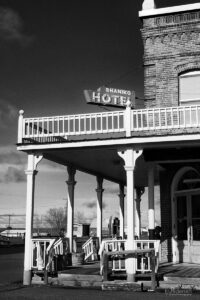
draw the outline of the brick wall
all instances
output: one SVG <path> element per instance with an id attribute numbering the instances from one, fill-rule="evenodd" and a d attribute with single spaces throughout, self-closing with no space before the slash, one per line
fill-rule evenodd
<path id="1" fill-rule="evenodd" d="M 200 11 L 191 11 L 150 17 L 146 17 L 142 19 L 143 26 L 141 31 L 144 47 L 144 85 L 145 107 L 167 107 L 179 105 L 179 75 L 186 71 L 200 69 Z M 172 236 L 171 198 L 171 183 L 176 172 L 181 166 L 171 165 L 166 165 L 160 174 L 160 190 L 161 212 L 161 216 L 162 238 L 161 242 L 162 256 L 162 261 L 172 261 L 172 246 L 171 242 Z"/>
<path id="2" fill-rule="evenodd" d="M 148 107 L 157 106 L 161 107 L 178 105 L 178 87 L 179 83 L 178 78 L 180 73 L 186 71 L 197 69 L 200 69 L 200 33 L 199 29 L 200 23 L 200 11 L 189 12 L 185 12 L 168 15 L 151 17 L 147 17 L 142 20 L 143 24 L 143 27 L 141 31 L 144 47 L 144 79 L 145 101 L 145 106 Z"/>

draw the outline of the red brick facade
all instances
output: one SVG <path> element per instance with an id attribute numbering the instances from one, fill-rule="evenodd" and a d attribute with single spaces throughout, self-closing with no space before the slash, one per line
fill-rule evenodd
<path id="1" fill-rule="evenodd" d="M 198 11 L 180 12 L 171 14 L 150 16 L 142 18 L 143 25 L 141 30 L 144 47 L 144 81 L 145 107 L 167 107 L 179 105 L 179 75 L 185 71 L 196 70 L 200 70 L 200 10 Z M 172 261 L 172 227 L 171 204 L 171 184 L 175 173 L 185 164 L 181 163 L 176 165 L 172 164 L 165 165 L 162 172 L 160 172 L 160 191 L 161 213 L 162 243 L 162 261 Z M 174 135 L 176 133 L 174 129 Z"/>
<path id="2" fill-rule="evenodd" d="M 200 11 L 192 11 L 159 16 L 147 17 L 143 19 L 142 37 L 144 46 L 144 75 L 145 101 L 146 107 L 158 106 L 156 107 L 177 106 L 179 103 L 178 98 L 179 82 L 178 77 L 182 72 L 191 70 L 200 69 Z"/>

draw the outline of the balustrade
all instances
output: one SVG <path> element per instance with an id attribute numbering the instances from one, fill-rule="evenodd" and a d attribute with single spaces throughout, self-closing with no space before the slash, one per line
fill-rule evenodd
<path id="1" fill-rule="evenodd" d="M 69 136 L 79 136 L 97 134 L 101 134 L 118 133 L 123 132 L 125 136 L 131 136 L 131 132 L 137 132 L 154 130 L 155 131 L 171 129 L 182 129 L 192 127 L 200 127 L 200 106 L 179 106 L 177 107 L 168 107 L 131 110 L 125 109 L 127 110 L 99 113 L 83 114 L 63 116 L 32 118 L 23 118 L 22 110 L 20 113 L 18 131 L 18 143 L 22 143 L 23 141 L 30 142 L 66 142 Z"/>
<path id="2" fill-rule="evenodd" d="M 144 250 L 142 255 L 138 255 L 135 261 L 136 272 L 140 273 L 151 272 L 151 265 L 150 258 L 146 255 L 145 254 L 145 250 L 150 250 L 154 249 L 155 251 L 156 262 L 155 263 L 155 270 L 157 273 L 159 262 L 159 251 L 160 241 L 158 240 L 134 240 L 134 250 Z M 99 252 L 100 257 L 101 261 L 100 267 L 100 271 L 102 274 L 103 263 L 103 261 L 102 263 L 104 253 L 115 252 L 120 251 L 122 252 L 127 250 L 126 247 L 126 240 L 104 240 L 101 244 Z M 120 271 L 124 271 L 126 270 L 125 263 L 125 257 L 122 255 L 113 255 L 111 258 L 111 268 L 113 272 Z"/>

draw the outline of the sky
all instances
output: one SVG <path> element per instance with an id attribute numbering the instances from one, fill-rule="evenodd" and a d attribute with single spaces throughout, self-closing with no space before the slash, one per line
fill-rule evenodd
<path id="1" fill-rule="evenodd" d="M 140 33 L 141 25 L 138 14 L 142 7 L 143 0 L 28 0 L 0 0 L 0 162 L 0 227 L 7 225 L 9 217 L 2 217 L 3 214 L 11 214 L 20 215 L 25 214 L 26 196 L 26 178 L 24 172 L 27 162 L 27 155 L 16 151 L 18 110 L 23 109 L 25 117 L 58 115 L 102 111 L 102 107 L 86 104 L 83 93 L 83 89 L 96 89 L 103 85 L 136 91 L 136 97 L 143 98 L 143 47 Z M 64 167 L 42 160 L 38 168 L 39 172 L 36 178 L 35 213 L 41 217 L 50 207 L 65 207 L 67 194 L 67 173 Z M 88 222 L 95 223 L 96 179 L 92 176 L 76 172 L 75 211 L 83 214 Z M 104 210 L 103 219 L 105 225 L 110 216 L 118 216 L 118 188 L 115 184 L 105 181 L 104 186 Z M 177 5 L 195 3 L 195 1 L 171 0 L 156 0 L 157 8 Z M 12 227 L 24 225 L 24 218 L 20 216 L 11 218 Z M 147 221 L 146 194 L 142 206 L 142 218 Z M 159 196 L 157 192 L 155 203 L 159 204 Z M 156 217 L 159 223 L 159 215 Z"/>

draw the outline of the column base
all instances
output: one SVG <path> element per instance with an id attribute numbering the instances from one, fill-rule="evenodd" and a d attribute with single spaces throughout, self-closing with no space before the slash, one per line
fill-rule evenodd
<path id="1" fill-rule="evenodd" d="M 155 240 L 155 231 L 156 230 L 152 229 L 147 230 L 149 231 L 149 239 L 151 240 Z"/>
<path id="2" fill-rule="evenodd" d="M 127 282 L 135 282 L 135 274 L 131 274 L 127 273 Z"/>
<path id="3" fill-rule="evenodd" d="M 31 270 L 24 270 L 23 279 L 23 285 L 31 285 Z"/>

